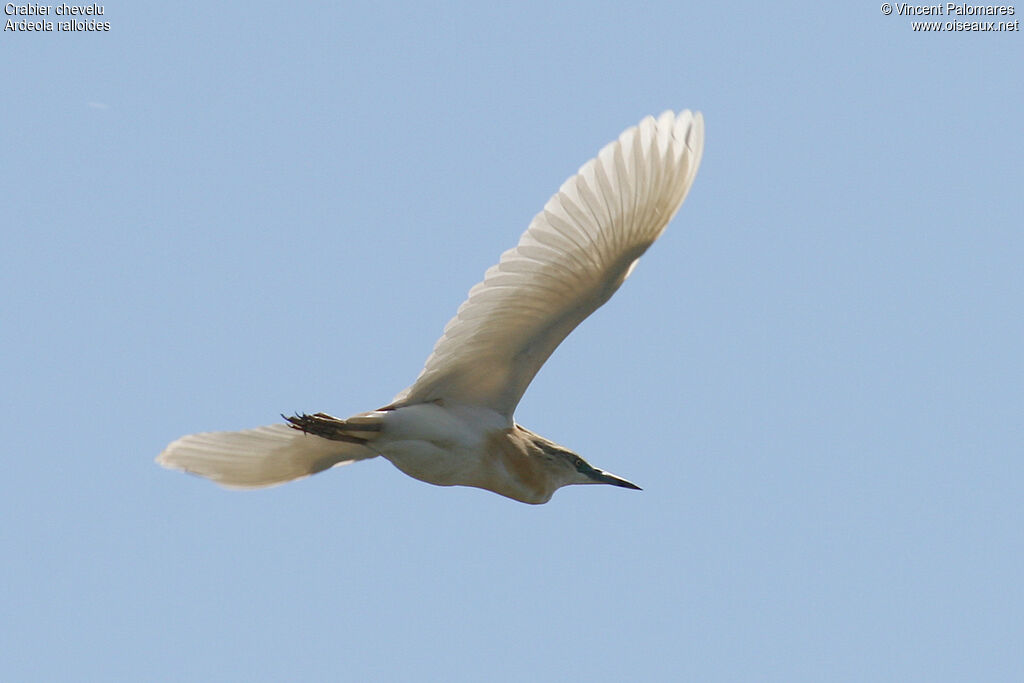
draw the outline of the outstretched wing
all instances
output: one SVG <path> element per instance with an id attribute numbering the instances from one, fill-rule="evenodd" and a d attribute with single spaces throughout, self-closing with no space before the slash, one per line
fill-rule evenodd
<path id="1" fill-rule="evenodd" d="M 510 418 L 525 389 L 552 352 L 579 323 L 608 300 L 628 276 L 636 262 L 661 233 L 681 205 L 693 181 L 703 152 L 703 118 L 686 110 L 678 115 L 667 111 L 658 118 L 648 117 L 619 136 L 566 182 L 533 220 L 515 248 L 505 252 L 497 265 L 489 269 L 448 324 L 415 383 L 395 398 L 394 406 L 442 399 L 464 404 L 487 406 Z"/>
<path id="2" fill-rule="evenodd" d="M 203 476 L 229 488 L 255 488 L 275 485 L 310 475 L 332 467 L 374 457 L 378 454 L 370 448 L 359 444 L 330 440 L 301 432 L 282 423 L 234 432 L 209 432 L 185 436 L 171 443 L 155 460 L 166 468 L 180 470 Z"/>

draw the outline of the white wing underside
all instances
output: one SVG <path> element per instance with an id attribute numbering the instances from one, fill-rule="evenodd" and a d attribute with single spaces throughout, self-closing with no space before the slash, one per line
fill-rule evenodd
<path id="1" fill-rule="evenodd" d="M 304 433 L 283 424 L 277 424 L 234 432 L 209 432 L 185 436 L 170 444 L 157 458 L 157 462 L 167 468 L 180 470 L 203 476 L 231 488 L 255 488 L 275 485 L 313 474 L 334 466 L 374 457 L 376 452 L 359 444 L 335 441 Z"/>
<path id="2" fill-rule="evenodd" d="M 684 200 L 699 166 L 704 143 L 703 118 L 686 110 L 677 115 L 666 111 L 656 120 L 649 116 L 605 147 L 562 186 L 535 217 L 515 248 L 505 252 L 497 265 L 489 269 L 448 324 L 415 383 L 396 397 L 393 405 L 407 405 L 440 399 L 462 404 L 485 406 L 509 417 L 540 367 L 575 327 L 610 298 L 628 276 L 637 260 L 660 235 Z"/>

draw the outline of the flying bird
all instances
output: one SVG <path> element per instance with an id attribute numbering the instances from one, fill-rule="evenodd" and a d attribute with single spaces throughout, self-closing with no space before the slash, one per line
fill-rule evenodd
<path id="1" fill-rule="evenodd" d="M 255 488 L 275 485 L 357 461 L 383 456 L 405 474 L 434 485 L 479 487 L 527 504 L 545 504 L 560 487 L 573 484 L 607 484 L 637 490 L 638 486 L 589 464 L 580 455 L 515 423 L 513 413 L 527 387 L 544 362 L 573 329 L 612 296 L 679 209 L 693 181 L 702 156 L 704 132 L 702 115 L 688 111 L 646 118 L 620 135 L 568 180 L 533 219 L 516 247 L 507 251 L 470 293 L 444 331 L 415 382 L 382 408 L 341 419 L 322 413 L 285 417 L 285 422 L 241 431 L 192 434 L 172 442 L 156 459 L 161 466 L 197 474 L 230 488 Z"/>

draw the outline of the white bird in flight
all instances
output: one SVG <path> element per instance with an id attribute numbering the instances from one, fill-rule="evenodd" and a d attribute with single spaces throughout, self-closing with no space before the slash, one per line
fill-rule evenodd
<path id="1" fill-rule="evenodd" d="M 165 467 L 197 474 L 234 489 L 272 486 L 352 462 L 382 456 L 406 474 L 434 485 L 479 487 L 528 504 L 545 504 L 559 487 L 574 484 L 607 484 L 639 490 L 638 486 L 589 464 L 579 455 L 516 424 L 513 413 L 526 388 L 548 357 L 575 327 L 612 296 L 681 206 L 698 170 L 704 143 L 703 118 L 688 111 L 646 118 L 620 135 L 569 179 L 534 218 L 514 249 L 506 251 L 469 295 L 445 329 L 415 382 L 385 407 L 342 420 L 323 413 L 292 416 L 282 423 L 241 431 L 192 434 L 172 442 L 156 459 Z"/>

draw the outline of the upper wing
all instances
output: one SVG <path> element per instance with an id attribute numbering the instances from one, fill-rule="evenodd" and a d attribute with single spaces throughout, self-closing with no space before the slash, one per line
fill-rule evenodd
<path id="1" fill-rule="evenodd" d="M 505 252 L 497 265 L 489 269 L 448 324 L 415 383 L 395 398 L 395 406 L 444 399 L 459 403 L 489 407 L 509 417 L 534 376 L 553 351 L 580 322 L 609 299 L 628 276 L 640 255 L 655 241 L 683 202 L 700 162 L 704 140 L 702 115 L 685 111 L 677 115 L 667 111 L 658 118 L 648 117 L 619 136 L 566 182 L 535 217 L 515 248 Z"/>

